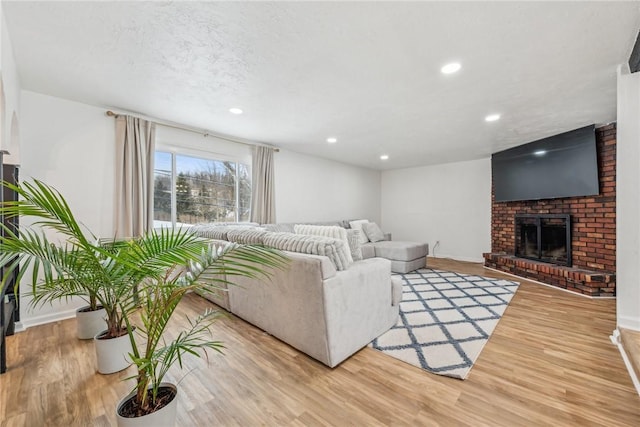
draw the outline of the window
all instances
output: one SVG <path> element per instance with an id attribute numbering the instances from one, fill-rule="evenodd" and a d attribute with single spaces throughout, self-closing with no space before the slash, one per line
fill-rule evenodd
<path id="1" fill-rule="evenodd" d="M 249 166 L 238 162 L 203 158 L 160 151 L 155 151 L 154 185 L 154 226 L 161 226 L 191 224 L 203 222 L 245 222 L 250 220 L 251 190 L 251 178 Z"/>

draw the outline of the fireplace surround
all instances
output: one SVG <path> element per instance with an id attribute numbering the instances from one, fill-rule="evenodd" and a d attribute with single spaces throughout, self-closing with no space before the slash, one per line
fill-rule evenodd
<path id="1" fill-rule="evenodd" d="M 611 124 L 596 129 L 596 144 L 598 164 L 599 194 L 591 196 L 505 202 L 496 202 L 492 188 L 491 252 L 483 254 L 485 259 L 485 266 L 578 293 L 591 296 L 615 296 L 616 246 L 616 124 Z M 570 215 L 571 243 L 570 266 L 557 264 L 515 255 L 516 237 L 515 215 Z"/>

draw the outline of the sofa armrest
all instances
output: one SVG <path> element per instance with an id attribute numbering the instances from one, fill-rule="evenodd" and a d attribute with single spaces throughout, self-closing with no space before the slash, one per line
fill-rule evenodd
<path id="1" fill-rule="evenodd" d="M 354 262 L 349 269 L 337 273 L 336 277 L 325 281 L 323 286 L 325 318 L 327 329 L 327 341 L 330 358 L 328 366 L 335 366 L 385 332 L 397 322 L 399 310 L 399 305 L 393 305 L 393 286 L 391 278 L 391 261 L 380 258 L 372 258 Z"/>

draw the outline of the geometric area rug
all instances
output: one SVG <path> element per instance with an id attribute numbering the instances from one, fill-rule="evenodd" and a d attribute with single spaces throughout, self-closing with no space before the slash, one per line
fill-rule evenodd
<path id="1" fill-rule="evenodd" d="M 371 343 L 371 347 L 393 357 L 433 373 L 461 379 L 465 379 L 519 286 L 518 282 L 430 269 L 421 269 L 405 274 L 399 274 L 403 283 L 403 295 L 398 323 Z"/>

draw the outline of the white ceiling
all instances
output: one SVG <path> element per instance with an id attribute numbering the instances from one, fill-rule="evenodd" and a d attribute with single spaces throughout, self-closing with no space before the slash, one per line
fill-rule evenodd
<path id="1" fill-rule="evenodd" d="M 371 168 L 388 169 L 489 157 L 490 153 L 593 123 L 600 124 L 616 121 L 616 66 L 627 61 L 640 27 L 639 2 L 132 2 L 3 2 L 23 89 L 96 105 L 137 112 L 144 115 Z M 460 73 L 446 76 L 440 73 L 441 66 L 455 59 L 463 64 Z M 484 116 L 496 112 L 503 116 L 498 122 L 485 123 Z M 245 113 L 237 116 L 227 112 L 230 107 L 241 107 Z M 329 135 L 340 141 L 330 146 L 325 141 Z M 382 153 L 390 155 L 389 161 L 378 160 Z"/>

